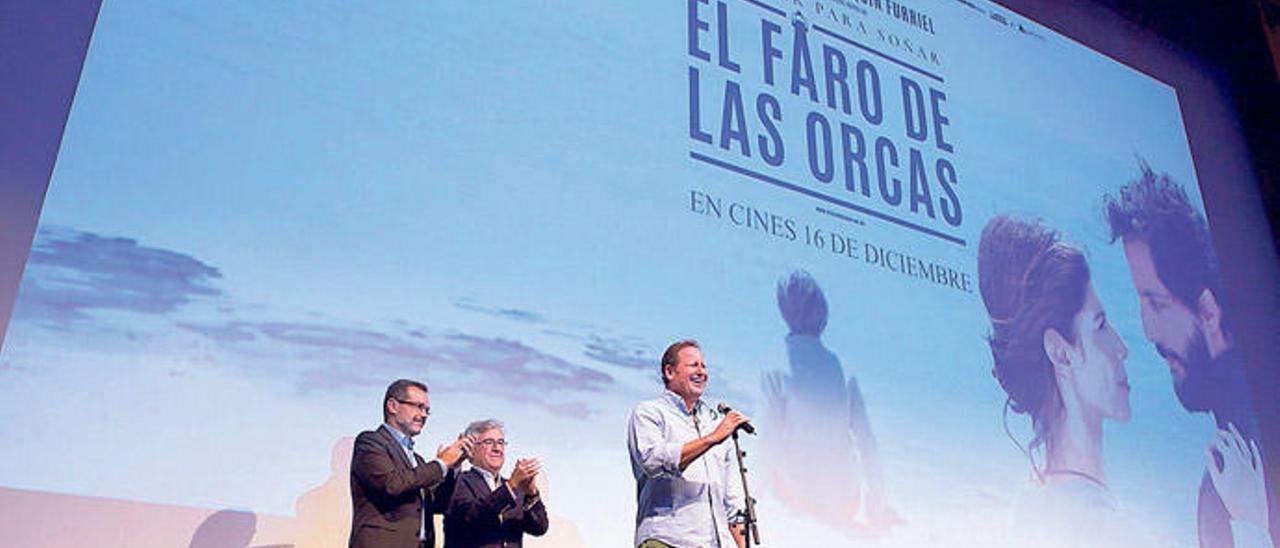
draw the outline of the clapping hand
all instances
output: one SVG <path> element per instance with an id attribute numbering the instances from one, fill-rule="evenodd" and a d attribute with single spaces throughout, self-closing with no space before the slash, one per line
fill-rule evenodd
<path id="1" fill-rule="evenodd" d="M 535 481 L 536 478 L 541 469 L 540 463 L 535 459 L 518 459 L 510 477 L 508 481 L 511 488 L 515 491 L 523 493 L 527 495 L 536 495 L 538 492 Z"/>
<path id="2" fill-rule="evenodd" d="M 439 447 L 437 451 L 437 457 L 445 464 L 446 468 L 454 468 L 458 466 L 467 455 L 471 454 L 473 447 L 472 439 L 460 434 L 457 440 L 450 444 Z"/>

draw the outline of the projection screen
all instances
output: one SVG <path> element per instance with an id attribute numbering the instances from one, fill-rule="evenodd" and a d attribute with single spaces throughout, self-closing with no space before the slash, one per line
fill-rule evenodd
<path id="1" fill-rule="evenodd" d="M 551 529 L 528 546 L 621 546 L 633 541 L 637 493 L 626 445 L 628 415 L 636 404 L 663 394 L 658 356 L 675 339 L 697 339 L 709 365 L 708 404 L 725 402 L 751 416 L 760 434 L 742 438 L 764 546 L 1216 546 L 1268 541 L 1265 470 L 1243 468 L 1265 435 L 1247 382 L 1276 323 L 1273 291 L 1241 304 L 1251 285 L 1277 282 L 1245 149 L 1216 84 L 1162 42 L 1092 7 L 1004 6 L 984 0 L 694 0 L 663 2 L 320 2 L 105 2 L 98 14 L 34 234 L 27 256 L 0 359 L 0 534 L 23 546 L 345 546 L 351 520 L 348 475 L 352 435 L 380 424 L 383 389 L 402 376 L 429 384 L 432 413 L 418 444 L 426 455 L 478 418 L 504 421 L 508 459 L 538 457 Z M 1125 238 L 1122 224 L 1141 224 L 1139 187 L 1179 204 L 1203 233 L 1156 229 L 1175 246 Z M 1218 267 L 1244 261 L 1254 269 L 1236 279 Z M 1104 37 L 1066 36 L 1053 28 L 1092 29 Z M 1239 248 L 1213 247 L 1223 229 Z M 1084 265 L 1061 280 L 1053 268 Z"/>

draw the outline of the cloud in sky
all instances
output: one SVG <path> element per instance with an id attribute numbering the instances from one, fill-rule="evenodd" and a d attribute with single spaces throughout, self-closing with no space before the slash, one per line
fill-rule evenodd
<path id="1" fill-rule="evenodd" d="M 86 319 L 92 310 L 117 310 L 156 314 L 167 314 L 197 298 L 221 296 L 223 292 L 212 283 L 221 277 L 219 270 L 189 255 L 159 248 L 142 245 L 135 239 L 103 236 L 70 228 L 41 226 L 37 232 L 14 311 L 15 318 L 35 321 L 51 327 L 65 327 L 73 322 Z"/>
<path id="2" fill-rule="evenodd" d="M 588 357 L 606 363 L 630 369 L 650 369 L 655 368 L 659 360 L 658 356 L 650 351 L 645 345 L 616 338 L 609 338 L 590 334 L 585 342 L 584 354 Z"/>
<path id="3" fill-rule="evenodd" d="M 603 392 L 614 384 L 614 379 L 605 373 L 580 365 L 511 339 L 435 330 L 422 326 L 383 330 L 342 326 L 335 323 L 299 322 L 263 322 L 236 320 L 219 324 L 179 323 L 179 327 L 206 337 L 227 349 L 240 352 L 252 361 L 259 359 L 303 366 L 290 368 L 298 375 L 298 388 L 304 392 L 381 386 L 391 377 L 409 370 L 435 384 L 438 380 L 454 391 L 487 394 L 515 402 L 542 407 L 561 416 L 585 418 L 589 412 L 587 405 L 575 399 L 586 394 Z"/>
<path id="4" fill-rule="evenodd" d="M 546 321 L 546 318 L 541 314 L 537 312 L 516 308 L 488 306 L 475 302 L 473 299 L 465 298 L 454 301 L 454 306 L 461 309 L 488 315 L 498 317 L 530 323 L 541 323 Z"/>
<path id="5" fill-rule="evenodd" d="M 503 334 L 499 325 L 489 333 L 460 332 L 447 326 L 431 326 L 402 321 L 349 322 L 310 317 L 261 320 L 272 311 L 238 302 L 215 284 L 223 277 L 219 269 L 187 253 L 144 245 L 133 238 L 107 236 L 66 227 L 41 227 L 38 231 L 15 309 L 15 321 L 66 332 L 68 336 L 91 336 L 100 327 L 114 327 L 114 332 L 163 329 L 165 325 L 200 337 L 225 353 L 225 362 L 250 374 L 289 378 L 303 392 L 383 386 L 390 376 L 412 373 L 459 391 L 483 394 L 546 409 L 560 416 L 584 418 L 591 412 L 584 397 L 609 391 L 616 379 L 601 370 L 570 360 Z M 618 339 L 580 333 L 574 338 L 585 345 L 584 355 L 599 362 L 625 367 L 641 367 L 643 352 Z M 526 324 L 543 324 L 549 321 L 539 312 L 460 299 L 455 306 L 476 313 Z M 126 311 L 161 320 L 132 323 L 137 316 L 105 318 L 94 311 Z"/>
<path id="6" fill-rule="evenodd" d="M 460 345 L 451 347 L 444 355 L 452 359 L 454 363 L 467 368 L 478 367 L 493 375 L 496 379 L 519 387 L 553 392 L 566 391 L 598 391 L 614 381 L 611 376 L 593 369 L 573 364 L 563 359 L 543 352 L 516 341 L 506 339 L 456 334 L 447 337 L 451 342 Z"/>
<path id="7" fill-rule="evenodd" d="M 642 370 L 656 367 L 659 352 L 651 345 L 630 336 L 618 336 L 601 334 L 608 331 L 579 323 L 556 321 L 538 312 L 525 309 L 498 306 L 482 303 L 470 297 L 455 301 L 454 306 L 460 309 L 484 315 L 528 323 L 542 324 L 549 326 L 542 333 L 553 335 L 574 341 L 583 346 L 582 355 L 598 362 L 627 369 Z"/>

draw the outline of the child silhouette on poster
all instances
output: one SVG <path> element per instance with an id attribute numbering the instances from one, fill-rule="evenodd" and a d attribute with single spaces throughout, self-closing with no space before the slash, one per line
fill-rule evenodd
<path id="1" fill-rule="evenodd" d="M 789 362 L 789 370 L 765 372 L 763 378 L 765 421 L 769 425 L 761 442 L 771 467 L 767 480 L 784 504 L 794 511 L 811 516 L 840 529 L 873 534 L 882 532 L 901 520 L 885 505 L 880 460 L 857 379 L 845 375 L 838 357 L 826 348 L 821 339 L 828 317 L 828 305 L 822 290 L 808 272 L 797 270 L 778 281 L 776 293 L 779 310 L 790 331 L 785 340 Z M 797 449 L 807 457 L 796 458 Z"/>

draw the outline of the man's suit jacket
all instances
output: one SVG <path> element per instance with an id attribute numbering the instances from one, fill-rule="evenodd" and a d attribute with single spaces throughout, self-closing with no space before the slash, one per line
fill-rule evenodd
<path id="1" fill-rule="evenodd" d="M 422 521 L 423 512 L 440 513 L 448 502 L 456 474 L 445 471 L 437 461 L 427 462 L 415 453 L 416 467 L 411 466 L 403 448 L 384 425 L 373 431 L 362 432 L 356 439 L 351 465 L 350 482 L 353 505 L 352 526 L 349 542 L 349 548 L 419 548 L 418 534 Z M 434 548 L 434 527 L 427 521 L 424 546 Z"/>
<path id="2" fill-rule="evenodd" d="M 540 536 L 548 530 L 548 519 L 545 507 L 540 498 L 530 504 L 528 500 L 521 504 L 517 504 L 510 489 L 500 483 L 496 490 L 491 490 L 480 471 L 472 469 L 458 474 L 457 482 L 446 511 L 444 520 L 445 548 L 521 547 L 523 534 Z"/>

